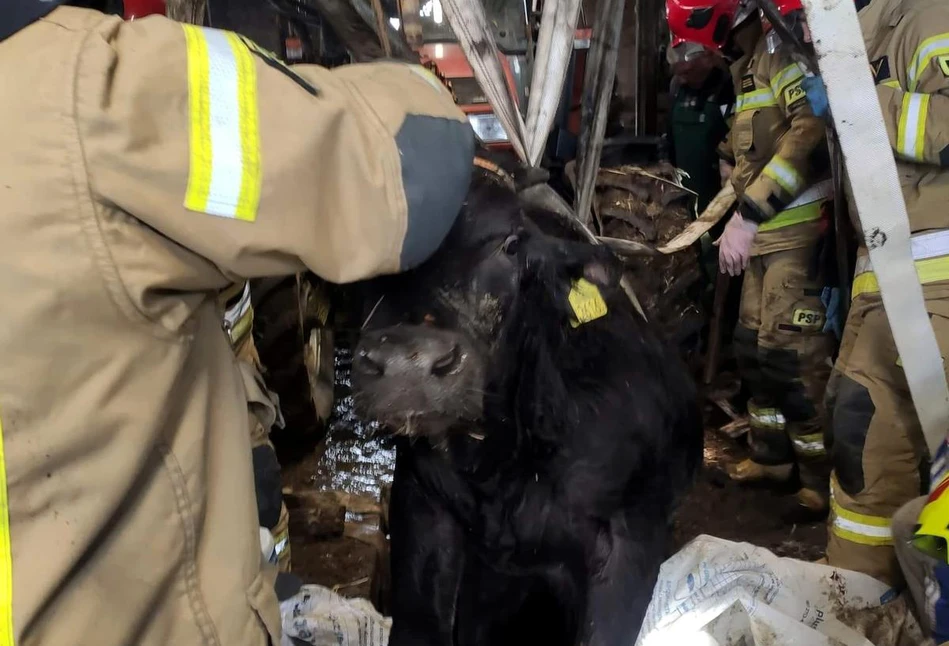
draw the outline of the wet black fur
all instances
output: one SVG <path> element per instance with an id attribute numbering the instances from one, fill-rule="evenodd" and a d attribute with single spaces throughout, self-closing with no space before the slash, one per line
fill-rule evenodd
<path id="1" fill-rule="evenodd" d="M 511 230 L 526 230 L 515 260 L 521 272 L 516 301 L 506 312 L 490 363 L 483 418 L 477 424 L 483 441 L 458 431 L 440 446 L 425 439 L 400 439 L 390 515 L 394 624 L 389 644 L 456 644 L 460 646 L 588 645 L 631 646 L 635 641 L 661 565 L 671 549 L 671 512 L 692 481 L 701 461 L 702 429 L 694 385 L 674 351 L 666 347 L 633 309 L 618 283 L 620 265 L 600 248 L 546 236 L 526 219 L 512 192 L 476 182 L 465 210 L 440 252 L 417 271 L 378 284 L 403 296 L 388 303 L 402 309 L 372 320 L 369 328 L 393 323 L 392 315 L 413 324 L 419 312 L 432 310 L 432 285 L 454 284 L 460 289 L 485 245 L 491 248 Z M 571 283 L 591 264 L 606 268 L 609 281 L 600 287 L 610 314 L 572 329 L 567 298 Z M 463 319 L 440 311 L 439 324 L 460 326 Z M 485 353 L 492 339 L 482 338 Z"/>

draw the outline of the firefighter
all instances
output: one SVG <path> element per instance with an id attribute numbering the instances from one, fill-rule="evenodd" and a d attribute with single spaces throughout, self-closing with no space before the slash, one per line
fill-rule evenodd
<path id="1" fill-rule="evenodd" d="M 720 56 L 706 48 L 683 48 L 681 41 L 674 38 L 667 51 L 667 58 L 674 76 L 671 87 L 672 106 L 670 112 L 668 137 L 671 162 L 687 174 L 682 183 L 696 194 L 696 208 L 698 213 L 702 213 L 721 188 L 720 159 L 716 150 L 729 131 L 729 117 L 734 104 L 734 94 L 729 72 Z M 702 240 L 702 262 L 712 283 L 717 272 L 717 251 L 710 242 L 720 237 L 724 222 L 715 225 Z"/>
<path id="2" fill-rule="evenodd" d="M 253 312 L 249 281 L 230 286 L 221 292 L 218 300 L 223 312 L 223 325 L 240 364 L 249 396 L 248 407 L 248 421 L 251 440 L 259 523 L 271 536 L 280 572 L 289 572 L 291 560 L 289 537 L 289 513 L 283 500 L 279 466 L 273 446 L 269 439 L 269 432 L 274 424 L 283 425 L 276 396 L 263 386 L 260 361 L 253 338 Z M 109 13 L 121 13 L 126 20 L 138 20 L 150 15 L 167 15 L 165 0 L 125 0 L 120 7 L 113 7 Z M 86 1 L 81 6 L 103 9 Z"/>
<path id="3" fill-rule="evenodd" d="M 831 565 L 859 571 L 895 585 L 903 580 L 894 551 L 891 518 L 900 507 L 927 490 L 926 466 L 928 454 L 865 246 L 861 240 L 852 292 L 852 301 L 839 356 L 827 390 L 827 404 L 831 417 L 832 503 L 827 559 Z M 913 236 L 912 249 L 930 318 L 945 363 L 949 348 L 949 219 L 945 206 L 949 190 L 949 8 L 942 0 L 873 0 L 858 13 L 884 120 L 896 161 Z M 935 506 L 921 522 L 928 531 L 949 525 L 949 514 Z M 807 85 L 809 100 L 819 109 L 826 110 L 827 102 L 823 85 L 816 79 Z"/>
<path id="4" fill-rule="evenodd" d="M 752 393 L 749 403 L 751 458 L 731 467 L 730 476 L 737 481 L 799 482 L 796 498 L 808 511 L 822 515 L 827 509 L 827 474 L 820 405 L 828 373 L 833 341 L 824 331 L 825 315 L 820 296 L 823 285 L 818 250 L 827 222 L 827 203 L 832 194 L 824 122 L 813 115 L 800 85 L 805 75 L 784 47 L 777 47 L 763 32 L 758 16 L 737 0 L 667 0 L 669 26 L 676 39 L 723 52 L 730 60 L 736 99 L 734 123 L 724 149 L 724 157 L 735 165 L 730 178 L 738 196 L 738 206 L 718 241 L 720 270 L 734 276 L 745 272 L 739 315 L 733 342 L 741 374 Z M 801 11 L 800 3 L 778 2 L 784 12 Z"/>
<path id="5" fill-rule="evenodd" d="M 245 281 L 231 286 L 220 293 L 217 301 L 224 311 L 223 323 L 232 347 L 238 360 L 248 397 L 248 423 L 251 440 L 255 487 L 259 524 L 271 533 L 274 544 L 274 551 L 280 572 L 290 572 L 291 554 L 289 540 L 289 513 L 283 500 L 280 470 L 274 447 L 269 438 L 270 431 L 275 426 L 283 427 L 284 422 L 280 411 L 278 397 L 266 388 L 262 375 L 262 367 L 253 336 L 254 311 L 251 301 L 250 283 Z"/>
<path id="6" fill-rule="evenodd" d="M 672 103 L 668 136 L 673 164 L 689 174 L 683 180 L 683 185 L 697 193 L 697 211 L 702 213 L 721 188 L 718 147 L 729 131 L 728 118 L 734 103 L 734 94 L 730 76 L 720 56 L 705 48 L 682 52 L 679 41 L 673 40 L 666 54 L 674 76 L 671 89 Z"/>
<path id="7" fill-rule="evenodd" d="M 151 16 L 131 22 L 53 1 L 7 0 L 0 4 L 0 58 L 4 90 L 0 95 L 0 214 L 5 227 L 0 247 L 0 345 L 0 644 L 42 644 L 262 646 L 281 643 L 280 616 L 273 585 L 277 569 L 262 562 L 249 434 L 237 431 L 247 422 L 247 392 L 222 326 L 218 295 L 229 286 L 253 278 L 311 270 L 328 281 L 345 283 L 415 267 L 434 251 L 452 224 L 468 190 L 474 152 L 474 132 L 444 86 L 420 66 L 383 62 L 328 70 L 315 66 L 287 67 L 238 35 Z"/>

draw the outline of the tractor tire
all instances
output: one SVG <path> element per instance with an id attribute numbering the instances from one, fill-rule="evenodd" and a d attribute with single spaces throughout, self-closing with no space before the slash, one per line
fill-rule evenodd
<path id="1" fill-rule="evenodd" d="M 269 389 L 277 393 L 286 424 L 283 429 L 274 429 L 271 436 L 279 457 L 292 459 L 310 451 L 324 438 L 333 403 L 333 387 L 335 374 L 333 358 L 334 350 L 333 334 L 329 326 L 329 292 L 316 277 L 299 276 L 252 281 L 252 295 L 255 314 L 254 323 L 254 337 L 264 370 L 263 375 Z M 322 318 L 321 323 L 313 313 L 319 307 Z"/>

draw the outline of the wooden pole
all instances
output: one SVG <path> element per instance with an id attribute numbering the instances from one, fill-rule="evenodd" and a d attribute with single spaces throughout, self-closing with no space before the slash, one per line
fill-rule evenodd
<path id="1" fill-rule="evenodd" d="M 584 82 L 581 121 L 577 160 L 577 189 L 575 204 L 577 216 L 585 225 L 590 226 L 592 219 L 592 207 L 595 191 L 595 182 L 599 167 L 607 121 L 607 116 L 615 78 L 618 56 L 618 51 L 625 0 L 598 0 Z"/>
<path id="2" fill-rule="evenodd" d="M 381 5 L 381 0 L 372 0 L 372 4 L 376 19 L 378 36 L 382 44 L 386 57 L 391 59 L 392 53 L 392 48 L 388 33 L 388 28 L 383 9 Z"/>
<path id="3" fill-rule="evenodd" d="M 721 338 L 721 328 L 725 304 L 730 284 L 729 275 L 720 271 L 716 278 L 713 307 L 713 314 L 710 326 L 708 340 L 708 348 L 703 379 L 705 385 L 711 384 L 717 373 L 720 354 Z"/>

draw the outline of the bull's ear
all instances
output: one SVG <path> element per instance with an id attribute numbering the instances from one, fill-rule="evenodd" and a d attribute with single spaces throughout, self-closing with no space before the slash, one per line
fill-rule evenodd
<path id="1" fill-rule="evenodd" d="M 584 265 L 582 274 L 585 279 L 594 284 L 600 287 L 609 287 L 614 285 L 619 280 L 615 278 L 611 269 L 606 263 L 600 260 L 592 260 Z"/>

